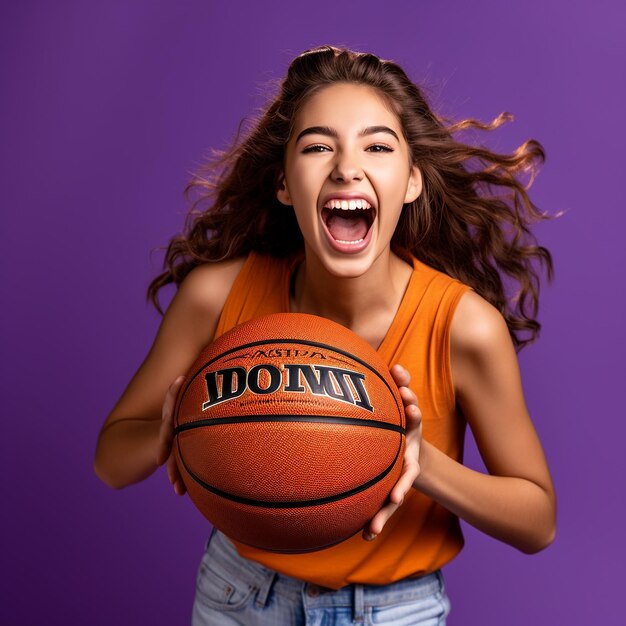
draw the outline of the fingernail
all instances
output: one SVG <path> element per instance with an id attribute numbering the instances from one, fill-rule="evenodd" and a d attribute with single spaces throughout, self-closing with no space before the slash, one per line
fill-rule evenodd
<path id="1" fill-rule="evenodd" d="M 365 540 L 368 541 L 373 541 L 375 538 L 376 540 L 377 535 L 373 533 L 366 533 L 364 537 Z"/>

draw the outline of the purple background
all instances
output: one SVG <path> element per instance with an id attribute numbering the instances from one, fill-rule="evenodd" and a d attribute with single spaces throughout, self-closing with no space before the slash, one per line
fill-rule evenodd
<path id="1" fill-rule="evenodd" d="M 623 10 L 618 2 L 403 1 L 394 3 L 317 1 L 300 5 L 292 2 L 77 2 L 3 2 L 0 17 L 2 252 L 2 479 L 2 624 L 188 624 L 197 566 L 209 528 L 187 499 L 176 499 L 162 470 L 141 484 L 116 493 L 99 482 L 91 469 L 98 428 L 150 347 L 160 318 L 145 301 L 145 287 L 160 268 L 161 253 L 149 254 L 182 228 L 186 205 L 181 193 L 190 173 L 212 146 L 225 147 L 241 119 L 263 103 L 269 81 L 281 78 L 291 58 L 306 48 L 323 43 L 344 44 L 398 61 L 416 81 L 426 86 L 434 106 L 446 115 L 490 120 L 507 109 L 517 120 L 480 138 L 495 149 L 510 150 L 532 136 L 543 143 L 549 157 L 534 186 L 534 200 L 543 210 L 567 210 L 566 216 L 537 228 L 538 237 L 556 257 L 556 282 L 542 293 L 543 338 L 521 355 L 526 397 L 550 461 L 559 497 L 558 538 L 548 550 L 531 558 L 466 527 L 467 547 L 445 571 L 453 606 L 450 625 L 595 624 L 622 623 L 625 491 L 623 395 L 625 217 L 622 209 L 624 84 Z M 480 468 L 470 442 L 469 462 Z"/>

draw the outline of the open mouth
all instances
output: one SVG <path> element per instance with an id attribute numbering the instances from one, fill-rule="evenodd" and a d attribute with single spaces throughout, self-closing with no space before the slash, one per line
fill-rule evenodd
<path id="1" fill-rule="evenodd" d="M 346 200 L 334 199 L 327 201 L 322 210 L 322 218 L 329 234 L 336 243 L 347 245 L 358 245 L 364 241 L 375 219 L 376 211 L 365 199 L 356 199 Z"/>

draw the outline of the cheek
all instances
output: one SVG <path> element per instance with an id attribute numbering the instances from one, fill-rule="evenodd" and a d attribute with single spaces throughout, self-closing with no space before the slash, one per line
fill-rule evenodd
<path id="1" fill-rule="evenodd" d="M 377 191 L 381 204 L 382 209 L 379 217 L 383 228 L 391 233 L 395 231 L 403 209 L 405 196 L 408 183 L 408 172 L 399 174 L 399 169 L 396 165 L 395 169 L 391 168 L 383 172 L 379 172 L 379 176 L 377 179 Z"/>
<path id="2" fill-rule="evenodd" d="M 382 206 L 385 210 L 385 213 L 390 216 L 390 219 L 396 219 L 392 216 L 401 212 L 403 206 L 408 184 L 408 179 L 397 175 L 397 172 L 390 172 L 385 175 L 379 175 L 374 183 L 374 187 Z"/>
<path id="3" fill-rule="evenodd" d="M 384 167 L 379 170 L 377 176 L 381 183 L 392 189 L 399 190 L 404 194 L 409 178 L 410 173 L 409 170 L 404 163 L 390 162 Z"/>
<path id="4" fill-rule="evenodd" d="M 296 203 L 307 208 L 315 207 L 321 188 L 320 175 L 314 166 L 295 165 L 290 172 L 290 182 L 289 188 L 295 206 Z"/>

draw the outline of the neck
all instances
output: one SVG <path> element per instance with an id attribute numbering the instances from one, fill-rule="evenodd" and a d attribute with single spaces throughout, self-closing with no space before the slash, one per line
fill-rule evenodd
<path id="1" fill-rule="evenodd" d="M 359 334 L 374 347 L 378 348 L 394 318 L 402 299 L 412 272 L 412 267 L 390 251 L 380 256 L 364 275 L 349 278 L 338 277 L 329 273 L 313 255 L 306 254 L 304 262 L 298 269 L 291 304 L 291 311 L 318 315 L 337 322 Z"/>

